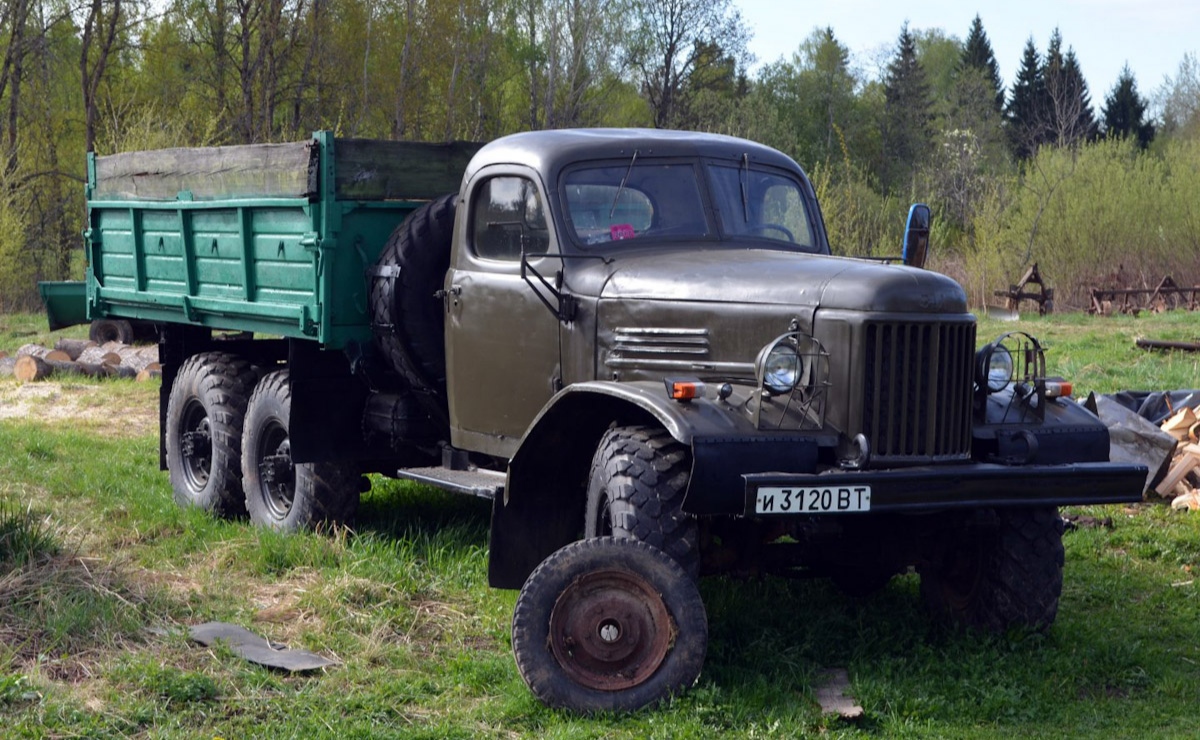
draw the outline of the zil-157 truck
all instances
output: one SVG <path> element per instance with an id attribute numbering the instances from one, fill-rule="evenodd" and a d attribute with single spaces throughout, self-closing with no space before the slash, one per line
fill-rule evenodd
<path id="1" fill-rule="evenodd" d="M 565 130 L 514 134 L 481 147 L 339 139 L 324 131 L 300 143 L 126 153 L 88 159 L 87 316 L 155 322 L 162 364 L 160 455 L 178 502 L 284 531 L 351 519 L 372 471 L 492 499 L 489 580 L 497 588 L 521 588 L 512 629 L 518 668 L 534 692 L 547 703 L 583 710 L 638 708 L 688 686 L 701 670 L 708 630 L 694 579 L 705 574 L 773 573 L 827 577 L 852 595 L 879 589 L 895 574 L 916 570 L 923 599 L 938 620 L 992 630 L 1049 627 L 1057 613 L 1064 555 L 1058 506 L 1139 501 L 1145 468 L 1109 462 L 1109 434 L 1095 416 L 1069 399 L 1069 383 L 1047 376 L 1041 345 L 1020 332 L 977 346 L 976 327 L 960 285 L 923 267 L 929 208 L 911 210 L 902 265 L 833 256 L 811 182 L 792 159 L 768 147 L 726 136 L 650 130 Z"/>

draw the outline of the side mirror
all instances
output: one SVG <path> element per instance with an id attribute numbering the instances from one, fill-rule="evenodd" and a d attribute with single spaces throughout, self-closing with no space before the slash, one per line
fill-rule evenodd
<path id="1" fill-rule="evenodd" d="M 918 203 L 911 206 L 909 211 L 903 239 L 902 252 L 902 261 L 904 265 L 920 268 L 924 266 L 926 260 L 929 242 L 931 219 L 931 211 L 928 205 Z"/>

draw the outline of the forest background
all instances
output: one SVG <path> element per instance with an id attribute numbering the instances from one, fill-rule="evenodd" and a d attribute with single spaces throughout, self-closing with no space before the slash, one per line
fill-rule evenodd
<path id="1" fill-rule="evenodd" d="M 428 141 L 489 140 L 514 131 L 579 126 L 651 126 L 723 132 L 760 141 L 788 153 L 807 170 L 817 189 L 835 253 L 878 256 L 898 253 L 904 213 L 910 201 L 930 202 L 936 213 L 932 266 L 959 279 L 978 308 L 1035 262 L 1057 292 L 1057 309 L 1083 308 L 1091 286 L 1152 287 L 1169 274 L 1180 284 L 1200 283 L 1200 62 L 1186 54 L 1175 75 L 1144 96 L 1128 67 L 1095 104 L 1072 49 L 1056 29 L 1041 52 L 1031 35 L 1016 78 L 1005 85 L 984 26 L 978 16 L 963 38 L 942 29 L 900 29 L 885 69 L 873 77 L 855 66 L 833 28 L 813 29 L 791 56 L 750 70 L 749 31 L 732 0 L 34 0 L 0 0 L 0 311 L 36 309 L 38 280 L 82 277 L 84 153 L 299 140 L 322 128 L 341 136 Z"/>

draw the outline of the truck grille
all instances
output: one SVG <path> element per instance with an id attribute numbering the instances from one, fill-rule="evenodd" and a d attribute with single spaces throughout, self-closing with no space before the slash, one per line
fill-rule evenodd
<path id="1" fill-rule="evenodd" d="M 879 463 L 905 463 L 970 457 L 972 373 L 975 335 L 974 323 L 941 324 L 937 323 L 877 322 L 866 324 L 863 431 L 871 445 L 872 459 Z"/>

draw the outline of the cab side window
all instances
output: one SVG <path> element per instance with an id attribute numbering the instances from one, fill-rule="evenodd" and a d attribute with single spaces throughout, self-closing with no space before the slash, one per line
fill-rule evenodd
<path id="1" fill-rule="evenodd" d="M 527 254 L 545 253 L 549 247 L 549 233 L 544 208 L 536 187 L 529 179 L 516 176 L 500 176 L 489 179 L 476 189 L 472 206 L 472 227 L 473 245 L 476 255 L 484 259 L 511 261 L 519 261 L 523 250 Z"/>

